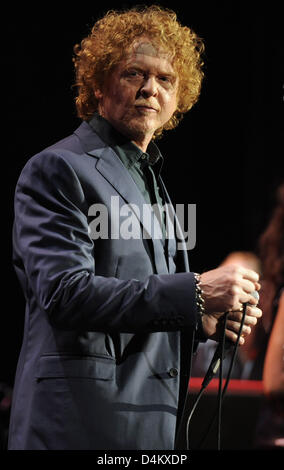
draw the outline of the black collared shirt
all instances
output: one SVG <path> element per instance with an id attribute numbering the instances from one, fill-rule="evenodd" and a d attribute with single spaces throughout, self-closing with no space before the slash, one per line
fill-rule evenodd
<path id="1" fill-rule="evenodd" d="M 121 134 L 105 119 L 97 113 L 95 113 L 89 123 L 102 140 L 106 143 L 113 149 L 125 166 L 142 194 L 147 204 L 156 205 L 158 208 L 163 206 L 163 199 L 161 191 L 158 185 L 158 180 L 163 162 L 163 158 L 157 146 L 152 142 L 150 142 L 147 149 L 147 153 L 145 153 L 131 141 Z M 164 212 L 160 210 L 158 212 L 154 210 L 162 227 L 163 236 L 165 233 L 165 226 L 164 221 L 161 223 L 161 215 Z"/>

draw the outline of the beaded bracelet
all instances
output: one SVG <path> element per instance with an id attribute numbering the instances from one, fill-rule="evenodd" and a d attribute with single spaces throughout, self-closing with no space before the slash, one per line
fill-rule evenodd
<path id="1" fill-rule="evenodd" d="M 195 287 L 196 291 L 195 290 L 196 298 L 196 302 L 198 311 L 201 317 L 204 315 L 205 311 L 205 301 L 203 297 L 203 292 L 200 285 L 201 277 L 200 279 L 200 274 L 196 273 L 194 273 L 194 275 L 196 283 Z"/>

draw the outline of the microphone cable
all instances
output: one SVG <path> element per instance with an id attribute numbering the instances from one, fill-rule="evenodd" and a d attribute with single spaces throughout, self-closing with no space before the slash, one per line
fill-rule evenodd
<path id="1" fill-rule="evenodd" d="M 246 314 L 247 303 L 243 303 L 243 310 L 241 322 L 236 342 L 231 344 L 234 348 L 225 384 L 222 391 L 223 373 L 223 367 L 225 348 L 225 335 L 227 316 L 230 312 L 225 312 L 221 335 L 221 340 L 216 349 L 221 348 L 221 356 L 213 368 L 212 369 L 212 364 L 214 357 L 209 367 L 201 386 L 201 388 L 197 396 L 187 420 L 186 429 L 186 449 L 189 450 L 189 432 L 190 422 L 199 402 L 202 395 L 219 368 L 219 385 L 217 402 L 218 400 L 217 408 L 209 425 L 207 428 L 206 432 L 199 444 L 197 448 L 201 446 L 207 437 L 218 415 L 217 442 L 217 447 L 219 451 L 221 447 L 221 422 L 222 404 L 230 379 L 233 367 L 234 366 L 239 342 L 241 336 Z"/>
<path id="2" fill-rule="evenodd" d="M 221 446 L 221 427 L 222 405 L 222 396 L 223 374 L 223 365 L 225 349 L 225 333 L 227 320 L 228 312 L 226 312 L 224 316 L 224 325 L 222 330 L 221 347 L 220 365 L 219 372 L 219 378 L 218 399 L 218 415 L 217 436 L 217 449 L 220 450 Z"/>

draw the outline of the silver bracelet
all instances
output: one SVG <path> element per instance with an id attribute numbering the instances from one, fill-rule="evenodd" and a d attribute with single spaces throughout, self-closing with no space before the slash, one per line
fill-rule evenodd
<path id="1" fill-rule="evenodd" d="M 205 301 L 203 297 L 203 292 L 200 285 L 201 280 L 200 275 L 201 274 L 195 273 L 194 272 L 195 282 L 196 282 L 195 286 L 196 302 L 198 311 L 201 317 L 205 314 Z"/>

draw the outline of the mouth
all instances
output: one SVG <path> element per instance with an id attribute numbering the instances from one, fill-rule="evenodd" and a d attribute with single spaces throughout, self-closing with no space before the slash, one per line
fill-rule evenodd
<path id="1" fill-rule="evenodd" d="M 137 110 L 145 113 L 156 113 L 159 111 L 155 108 L 147 105 L 137 105 L 135 106 Z"/>

